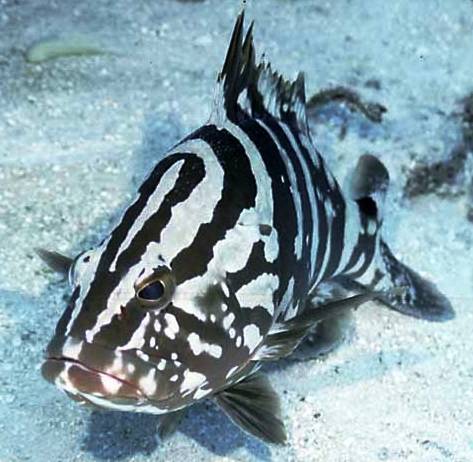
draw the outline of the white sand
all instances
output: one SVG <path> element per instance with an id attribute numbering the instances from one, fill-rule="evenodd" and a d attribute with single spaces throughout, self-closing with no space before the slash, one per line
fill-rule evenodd
<path id="1" fill-rule="evenodd" d="M 307 74 L 308 94 L 329 85 L 342 84 L 355 88 L 366 98 L 381 102 L 390 109 L 380 127 L 339 108 L 313 128 L 322 151 L 341 178 L 355 165 L 358 156 L 368 151 L 378 155 L 391 170 L 392 186 L 386 221 L 386 235 L 400 258 L 432 280 L 451 298 L 458 318 L 445 324 L 427 323 L 372 305 L 356 312 L 356 335 L 325 360 L 277 365 L 269 372 L 274 388 L 280 392 L 289 439 L 286 447 L 268 447 L 243 434 L 210 404 L 193 407 L 175 436 L 162 444 L 156 435 L 156 417 L 90 411 L 78 407 L 41 378 L 39 371 L 43 350 L 65 305 L 68 288 L 32 254 L 36 245 L 73 254 L 99 241 L 154 159 L 180 137 L 204 122 L 208 116 L 216 73 L 221 65 L 239 1 L 208 0 L 202 3 L 183 3 L 175 0 L 96 2 L 17 2 L 2 0 L 0 8 L 0 461 L 54 461 L 248 460 L 349 462 L 392 461 L 473 461 L 473 249 L 473 224 L 465 219 L 465 196 L 445 200 L 431 194 L 412 201 L 400 200 L 406 173 L 418 159 L 440 159 L 450 152 L 459 135 L 458 122 L 449 115 L 460 108 L 458 101 L 473 89 L 473 3 L 468 0 L 440 0 L 352 1 L 252 0 L 247 15 L 256 19 L 256 50 L 266 52 L 276 68 L 291 76 L 301 69 Z M 115 54 L 97 57 L 61 59 L 37 65 L 26 64 L 20 51 L 39 38 L 66 33 L 88 35 Z M 381 81 L 380 90 L 364 87 L 369 78 Z M 338 137 L 343 118 L 347 124 L 347 136 L 341 141 Z"/>

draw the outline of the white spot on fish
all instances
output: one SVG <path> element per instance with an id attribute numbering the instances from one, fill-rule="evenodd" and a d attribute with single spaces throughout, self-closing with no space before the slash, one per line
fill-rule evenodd
<path id="1" fill-rule="evenodd" d="M 274 262 L 278 255 L 279 251 L 278 233 L 276 229 L 272 227 L 271 233 L 267 236 L 263 236 L 263 240 L 265 243 L 264 251 L 265 259 L 270 263 Z"/>
<path id="2" fill-rule="evenodd" d="M 166 364 L 166 360 L 164 359 L 160 359 L 160 360 L 157 365 L 158 370 L 162 370 L 161 371 L 165 369 Z"/>
<path id="3" fill-rule="evenodd" d="M 127 371 L 131 374 L 133 374 L 135 372 L 136 368 L 134 364 L 132 363 L 128 363 L 127 366 Z"/>
<path id="4" fill-rule="evenodd" d="M 255 324 L 251 324 L 244 327 L 243 331 L 244 341 L 245 346 L 249 349 L 250 353 L 252 353 L 258 345 L 262 339 L 259 328 Z"/>
<path id="5" fill-rule="evenodd" d="M 173 360 L 177 360 L 178 356 L 179 355 L 175 352 L 174 351 L 171 355 L 171 359 Z"/>
<path id="6" fill-rule="evenodd" d="M 228 330 L 229 328 L 232 324 L 235 319 L 235 317 L 234 313 L 230 312 L 223 320 L 223 326 L 225 330 Z"/>
<path id="7" fill-rule="evenodd" d="M 176 318 L 173 314 L 169 313 L 165 313 L 164 317 L 167 323 L 167 327 L 164 330 L 164 334 L 172 340 L 174 340 L 176 336 L 176 335 L 179 331 L 179 326 Z"/>
<path id="8" fill-rule="evenodd" d="M 151 348 L 154 348 L 156 345 L 156 339 L 153 335 L 150 339 L 150 340 L 149 344 Z"/>
<path id="9" fill-rule="evenodd" d="M 210 355 L 216 358 L 220 358 L 222 355 L 222 348 L 220 345 L 210 344 L 205 342 L 201 340 L 198 334 L 194 333 L 190 333 L 188 336 L 188 342 L 192 351 L 195 355 L 199 355 L 204 352 L 206 352 Z"/>
<path id="10" fill-rule="evenodd" d="M 226 283 L 224 282 L 222 282 L 221 285 L 222 290 L 226 297 L 229 297 L 230 295 L 229 289 Z"/>
<path id="11" fill-rule="evenodd" d="M 183 374 L 183 381 L 181 384 L 180 389 L 181 393 L 189 392 L 193 390 L 203 384 L 206 380 L 206 376 L 198 372 L 191 371 L 187 369 Z"/>
<path id="12" fill-rule="evenodd" d="M 156 375 L 156 371 L 153 367 L 153 369 L 150 369 L 147 375 L 139 380 L 139 386 L 142 391 L 148 396 L 152 395 L 156 392 L 157 386 Z"/>
<path id="13" fill-rule="evenodd" d="M 137 356 L 144 361 L 148 362 L 150 358 L 149 355 L 140 350 L 137 350 L 136 353 Z"/>
<path id="14" fill-rule="evenodd" d="M 102 384 L 105 391 L 109 394 L 115 395 L 121 387 L 122 383 L 118 380 L 115 379 L 108 375 L 102 374 L 100 374 L 100 379 Z"/>
<path id="15" fill-rule="evenodd" d="M 261 306 L 267 310 L 273 316 L 274 310 L 273 295 L 279 285 L 279 279 L 276 275 L 265 273 L 260 275 L 255 279 L 243 286 L 236 292 L 236 296 L 239 302 L 240 306 L 249 307 Z"/>
<path id="16" fill-rule="evenodd" d="M 230 328 L 229 331 L 229 336 L 232 340 L 235 337 L 236 333 L 235 329 L 234 328 Z"/>
<path id="17" fill-rule="evenodd" d="M 237 336 L 236 341 L 235 343 L 237 348 L 239 348 L 241 346 L 242 342 L 242 338 L 239 334 L 239 336 Z"/>
<path id="18" fill-rule="evenodd" d="M 284 314 L 284 318 L 285 320 L 289 319 L 295 315 L 290 309 L 292 300 L 293 299 L 294 287 L 295 281 L 293 276 L 289 281 L 286 291 L 283 296 L 282 300 L 280 304 L 282 314 L 283 312 Z"/>

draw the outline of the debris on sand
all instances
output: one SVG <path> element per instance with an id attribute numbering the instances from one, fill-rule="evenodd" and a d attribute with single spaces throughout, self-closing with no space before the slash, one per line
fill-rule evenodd
<path id="1" fill-rule="evenodd" d="M 91 38 L 79 36 L 72 36 L 68 37 L 58 37 L 41 39 L 30 46 L 25 53 L 25 58 L 28 63 L 40 63 L 46 61 L 63 57 L 100 55 L 110 53 L 99 45 Z"/>
<path id="2" fill-rule="evenodd" d="M 320 107 L 332 102 L 343 103 L 351 110 L 355 110 L 362 113 L 367 119 L 373 122 L 378 123 L 382 122 L 383 113 L 387 112 L 387 108 L 379 103 L 368 102 L 364 102 L 360 96 L 353 90 L 342 86 L 337 86 L 335 87 L 319 91 L 310 98 L 307 103 L 307 108 L 310 110 L 315 110 Z"/>
<path id="3" fill-rule="evenodd" d="M 425 194 L 434 193 L 440 196 L 456 196 L 465 194 L 468 188 L 473 189 L 473 186 L 468 186 L 472 179 L 468 176 L 467 167 L 468 161 L 473 151 L 473 92 L 461 101 L 462 105 L 462 110 L 458 113 L 454 115 L 460 118 L 461 128 L 461 136 L 460 140 L 451 150 L 447 158 L 442 160 L 431 163 L 421 162 L 408 174 L 404 192 L 410 198 Z M 473 203 L 470 207 L 469 215 L 473 215 Z"/>

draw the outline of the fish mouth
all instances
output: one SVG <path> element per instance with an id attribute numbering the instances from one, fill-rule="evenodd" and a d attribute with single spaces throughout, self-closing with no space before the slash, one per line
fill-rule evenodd
<path id="1" fill-rule="evenodd" d="M 146 354 L 137 349 L 122 350 L 102 344 L 71 336 L 55 336 L 51 340 L 45 352 L 45 358 L 41 368 L 41 373 L 44 379 L 57 387 L 75 401 L 85 404 L 91 404 L 103 408 L 128 411 L 160 413 L 169 412 L 179 404 L 179 395 L 176 391 L 176 385 L 168 379 L 176 372 L 176 366 L 164 370 L 161 365 L 171 361 L 163 357 L 156 358 Z"/>
<path id="2" fill-rule="evenodd" d="M 65 356 L 48 356 L 42 365 L 41 370 L 42 376 L 49 382 L 54 384 L 78 401 L 83 401 L 88 402 L 87 397 L 97 397 L 122 404 L 138 404 L 149 400 L 146 395 L 138 386 L 123 378 L 105 371 L 95 369 L 87 365 L 76 359 Z"/>

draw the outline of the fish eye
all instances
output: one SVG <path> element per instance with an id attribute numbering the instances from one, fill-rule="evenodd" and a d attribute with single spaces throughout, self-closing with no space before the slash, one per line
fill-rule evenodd
<path id="1" fill-rule="evenodd" d="M 154 309 L 162 308 L 170 302 L 173 294 L 175 286 L 174 279 L 169 269 L 165 268 L 159 268 L 151 275 L 135 284 L 135 290 L 136 298 L 142 307 Z"/>
<path id="2" fill-rule="evenodd" d="M 139 299 L 142 299 L 148 301 L 157 301 L 164 295 L 165 291 L 165 286 L 160 280 L 156 280 L 151 282 L 144 287 L 138 291 L 137 295 Z"/>

